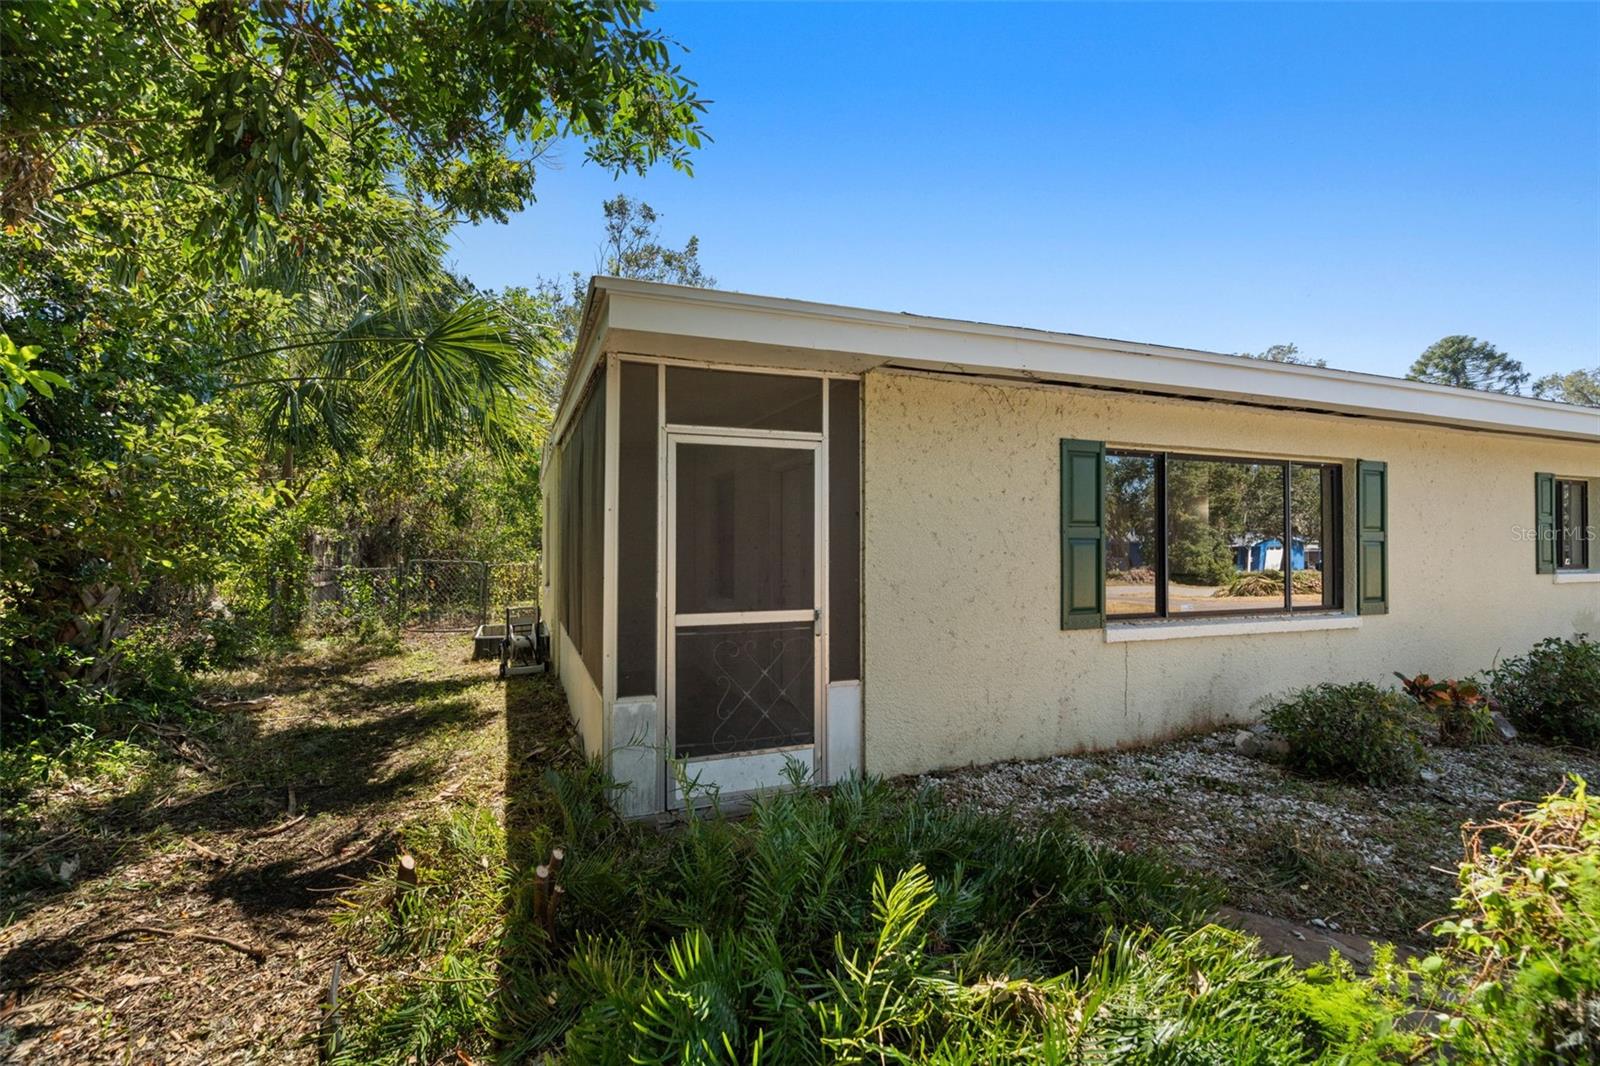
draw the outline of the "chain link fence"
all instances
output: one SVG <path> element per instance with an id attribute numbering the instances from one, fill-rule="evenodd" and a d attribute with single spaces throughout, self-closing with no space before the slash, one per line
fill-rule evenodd
<path id="1" fill-rule="evenodd" d="M 398 567 L 367 567 L 339 566 L 314 568 L 310 574 L 308 625 L 318 633 L 349 632 L 376 625 L 432 632 L 467 632 L 500 616 L 507 606 L 539 602 L 540 570 L 536 560 L 493 562 L 459 559 L 416 559 Z"/>

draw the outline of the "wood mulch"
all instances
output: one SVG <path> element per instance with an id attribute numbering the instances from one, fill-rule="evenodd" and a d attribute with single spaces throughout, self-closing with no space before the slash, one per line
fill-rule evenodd
<path id="1" fill-rule="evenodd" d="M 253 670 L 207 679 L 214 723 L 186 730 L 166 725 L 144 740 L 162 755 L 114 778 L 56 781 L 7 819 L 1 844 L 0 1063 L 315 1062 L 330 975 L 344 951 L 330 919 L 340 891 L 393 857 L 399 828 L 445 803 L 503 803 L 508 702 L 528 687 L 498 683 L 493 662 L 471 662 L 469 637 L 417 637 L 383 649 L 319 647 Z"/>

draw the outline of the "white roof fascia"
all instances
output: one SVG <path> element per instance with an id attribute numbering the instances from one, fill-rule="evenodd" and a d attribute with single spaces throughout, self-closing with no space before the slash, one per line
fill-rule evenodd
<path id="1" fill-rule="evenodd" d="M 890 366 L 1113 388 L 1586 441 L 1600 441 L 1600 410 L 1524 397 L 1470 390 L 1371 374 L 1274 362 L 1165 346 L 599 276 L 592 280 L 581 341 L 583 355 L 569 384 L 585 381 L 606 332 L 764 346 L 791 352 L 796 366 L 850 359 L 860 367 Z M 569 414 L 570 396 L 564 398 L 554 437 L 558 440 Z"/>
<path id="2" fill-rule="evenodd" d="M 546 441 L 547 450 L 560 444 L 577 402 L 580 398 L 591 374 L 603 355 L 602 343 L 608 331 L 606 321 L 609 305 L 606 292 L 597 286 L 598 278 L 592 278 L 586 295 L 579 332 L 575 340 L 574 353 L 563 388 L 555 419 Z"/>

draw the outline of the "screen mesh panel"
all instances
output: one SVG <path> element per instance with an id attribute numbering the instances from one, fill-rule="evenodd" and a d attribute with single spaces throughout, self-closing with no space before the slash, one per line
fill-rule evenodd
<path id="1" fill-rule="evenodd" d="M 675 666 L 676 757 L 685 758 L 732 754 L 813 743 L 814 735 L 815 682 L 813 629 L 809 623 L 778 623 L 772 624 L 690 627 L 678 630 Z"/>
<path id="2" fill-rule="evenodd" d="M 681 444 L 677 445 L 676 611 L 681 614 L 814 608 L 816 601 L 814 585 L 815 506 L 814 453 L 807 449 Z"/>
<path id="3" fill-rule="evenodd" d="M 860 512 L 860 418 L 859 383 L 855 380 L 829 380 L 829 545 L 829 680 L 859 680 L 861 675 L 860 612 L 861 553 Z"/>
<path id="4" fill-rule="evenodd" d="M 617 694 L 622 697 L 651 695 L 656 693 L 657 592 L 659 368 L 654 364 L 622 363 L 620 372 L 619 431 L 617 617 Z"/>
<path id="5" fill-rule="evenodd" d="M 601 680 L 603 604 L 603 527 L 604 499 L 605 371 L 601 371 L 574 421 L 561 455 L 561 518 L 562 622 L 594 682 Z"/>
<path id="6" fill-rule="evenodd" d="M 666 383 L 666 419 L 669 424 L 816 432 L 821 432 L 822 379 L 791 375 L 776 375 L 682 367 L 668 367 Z"/>

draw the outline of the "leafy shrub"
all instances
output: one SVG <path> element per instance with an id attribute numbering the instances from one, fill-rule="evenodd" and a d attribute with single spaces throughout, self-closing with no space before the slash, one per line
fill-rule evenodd
<path id="1" fill-rule="evenodd" d="M 391 570 L 366 572 L 350 567 L 339 574 L 338 596 L 307 607 L 307 622 L 308 629 L 319 634 L 345 636 L 362 643 L 375 643 L 394 636 L 399 632 L 399 615 L 398 590 Z"/>
<path id="2" fill-rule="evenodd" d="M 1550 638 L 1540 642 L 1525 656 L 1505 660 L 1489 672 L 1490 693 L 1518 730 L 1554 742 L 1569 743 L 1591 750 L 1600 750 L 1600 644 L 1582 633 L 1569 640 Z"/>
<path id="3" fill-rule="evenodd" d="M 1572 793 L 1552 796 L 1536 807 L 1486 824 L 1466 826 L 1466 848 L 1454 918 L 1435 927 L 1450 942 L 1445 951 L 1424 961 L 1419 968 L 1434 981 L 1442 1019 L 1437 1039 L 1452 1056 L 1465 1061 L 1593 1062 L 1600 1058 L 1600 801 L 1588 796 L 1585 781 L 1574 776 Z"/>
<path id="4" fill-rule="evenodd" d="M 125 699 L 156 704 L 183 705 L 194 694 L 190 671 L 196 668 L 203 657 L 203 650 L 192 640 L 168 627 L 152 624 L 137 627 L 112 643 L 119 693 Z"/>
<path id="5" fill-rule="evenodd" d="M 46 691 L 35 691 L 8 707 L 4 730 L 0 730 L 0 747 L 26 747 L 38 754 L 64 750 L 98 736 L 108 740 L 126 736 L 141 724 L 164 718 L 189 717 L 195 713 L 193 672 L 208 663 L 207 642 L 202 635 L 161 623 L 140 623 L 110 642 L 111 669 L 92 683 L 84 678 L 56 677 Z M 72 661 L 71 653 L 63 650 L 59 661 Z"/>
<path id="6" fill-rule="evenodd" d="M 1366 682 L 1342 685 L 1327 683 L 1300 689 L 1270 705 L 1265 714 L 1266 723 L 1290 744 L 1289 764 L 1312 775 L 1380 784 L 1407 782 L 1415 778 L 1423 758 L 1422 745 L 1407 717 L 1404 699 L 1398 694 Z"/>
<path id="7" fill-rule="evenodd" d="M 1458 747 L 1475 745 L 1487 741 L 1494 734 L 1494 721 L 1487 697 L 1478 683 L 1472 680 L 1455 680 L 1433 681 L 1429 675 L 1420 674 L 1410 678 L 1397 672 L 1395 676 L 1401 681 L 1404 691 L 1427 713 L 1437 720 L 1439 743 Z"/>

